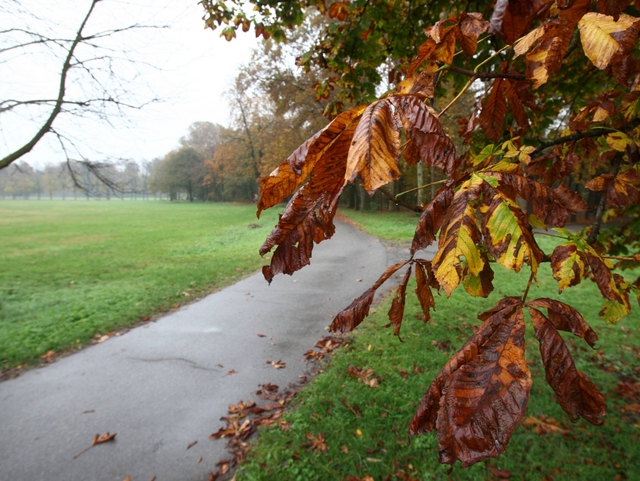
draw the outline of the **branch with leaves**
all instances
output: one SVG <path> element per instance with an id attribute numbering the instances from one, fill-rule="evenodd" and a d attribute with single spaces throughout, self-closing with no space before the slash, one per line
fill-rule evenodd
<path id="1" fill-rule="evenodd" d="M 446 180 L 421 212 L 410 251 L 410 258 L 389 268 L 375 284 L 335 317 L 330 330 L 349 332 L 365 320 L 377 289 L 395 272 L 407 268 L 394 297 L 388 318 L 396 336 L 400 334 L 408 281 L 415 272 L 416 292 L 426 321 L 435 305 L 434 290 L 449 296 L 461 286 L 469 296 L 487 297 L 493 290 L 494 269 L 503 268 L 530 276 L 524 295 L 506 297 L 478 317 L 484 322 L 435 377 L 410 424 L 410 434 L 437 431 L 439 461 L 452 465 L 458 460 L 466 467 L 503 452 L 515 428 L 524 416 L 531 389 L 531 374 L 524 354 L 525 311 L 529 316 L 538 342 L 548 382 L 572 422 L 582 418 L 599 426 L 606 411 L 603 395 L 577 367 L 559 331 L 571 332 L 593 347 L 598 337 L 579 312 L 564 302 L 546 298 L 530 299 L 538 271 L 549 268 L 561 293 L 589 278 L 595 282 L 603 298 L 600 316 L 608 323 L 618 322 L 631 311 L 630 296 L 640 294 L 639 282 L 630 282 L 616 272 L 605 247 L 612 248 L 615 241 L 598 236 L 598 227 L 577 234 L 564 228 L 571 217 L 590 208 L 583 197 L 587 190 L 602 193 L 596 222 L 601 222 L 606 207 L 637 216 L 640 182 L 638 147 L 640 140 L 640 66 L 636 60 L 640 20 L 630 2 L 598 2 L 594 9 L 591 1 L 545 2 L 499 0 L 486 3 L 490 18 L 441 1 L 430 11 L 438 19 L 426 30 L 427 40 L 414 46 L 411 61 L 398 56 L 394 77 L 401 75 L 394 90 L 374 100 L 364 86 L 359 95 L 350 75 L 378 62 L 375 52 L 353 65 L 347 55 L 324 64 L 335 73 L 341 68 L 345 95 L 365 101 L 336 115 L 330 124 L 303 143 L 271 175 L 261 178 L 258 213 L 292 196 L 279 221 L 260 249 L 262 255 L 276 248 L 263 273 L 269 283 L 276 274 L 292 274 L 310 262 L 314 245 L 331 237 L 335 230 L 333 220 L 344 185 L 358 180 L 370 196 L 401 176 L 401 156 L 409 166 L 421 163 L 441 171 Z M 478 79 L 484 80 L 474 94 L 480 100 L 468 119 L 460 120 L 463 151 L 459 153 L 441 123 L 450 106 Z M 300 63 L 318 61 L 321 55 L 332 55 L 325 47 L 351 33 L 351 25 L 359 25 L 364 11 L 350 2 L 334 2 L 325 14 L 346 27 L 314 48 Z M 535 240 L 534 229 L 554 230 L 564 241 L 551 252 L 544 252 Z M 443 76 L 458 90 L 453 101 L 439 112 L 431 106 L 443 84 Z M 437 252 L 431 261 L 419 257 L 419 252 L 437 241 Z M 209 23 L 228 21 L 223 10 L 210 9 Z M 562 103 L 571 86 L 583 94 L 569 106 Z M 637 255 L 619 249 L 615 256 L 637 265 Z M 557 138 L 546 138 L 554 127 L 562 133 Z M 565 108 L 568 123 L 557 119 Z M 373 26 L 369 34 L 382 42 Z M 398 14 L 389 7 L 386 16 Z"/>

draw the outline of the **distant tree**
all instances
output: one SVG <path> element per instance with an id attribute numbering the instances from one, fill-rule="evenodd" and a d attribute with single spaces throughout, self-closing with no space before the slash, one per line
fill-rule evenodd
<path id="1" fill-rule="evenodd" d="M 201 155 L 194 148 L 188 147 L 183 147 L 169 153 L 157 165 L 154 169 L 150 182 L 151 190 L 161 192 L 169 193 L 171 200 L 177 200 L 180 193 L 184 193 L 189 201 L 192 202 L 197 198 L 201 200 L 205 200 L 203 185 L 205 174 L 204 161 Z"/>

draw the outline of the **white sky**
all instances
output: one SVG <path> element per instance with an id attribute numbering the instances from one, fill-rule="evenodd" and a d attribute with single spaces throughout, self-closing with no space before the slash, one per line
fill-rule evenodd
<path id="1" fill-rule="evenodd" d="M 130 56 L 140 61 L 134 69 L 127 65 L 122 71 L 125 78 L 140 70 L 142 76 L 124 86 L 133 96 L 143 100 L 154 94 L 162 100 L 139 111 L 127 110 L 125 117 L 112 119 L 112 125 L 87 119 L 60 116 L 54 125 L 76 141 L 84 155 L 93 159 L 120 158 L 140 160 L 163 156 L 176 146 L 190 124 L 196 121 L 209 121 L 227 126 L 229 120 L 227 104 L 222 94 L 231 86 L 239 65 L 249 62 L 251 50 L 259 44 L 253 33 L 240 34 L 231 43 L 219 36 L 221 30 L 204 30 L 203 11 L 197 0 L 102 0 L 97 6 L 87 32 L 91 33 L 108 28 L 121 27 L 134 23 L 161 25 L 170 25 L 169 29 L 140 31 L 116 35 L 107 44 L 115 49 L 130 48 Z M 0 99 L 30 96 L 34 98 L 55 97 L 61 60 L 48 55 L 31 54 L 25 55 L 2 55 L 0 65 Z M 77 27 L 91 4 L 88 0 L 23 0 L 19 3 L 47 20 L 41 24 L 31 19 L 27 25 L 31 28 L 48 29 L 48 35 L 70 35 Z M 25 115 L 0 118 L 0 158 L 20 146 L 35 130 L 37 124 Z M 56 163 L 65 160 L 56 139 L 48 134 L 39 145 L 22 159 L 33 166 L 41 167 L 50 162 Z M 12 17 L 10 23 L 0 9 L 0 30 L 20 26 L 21 17 Z M 15 4 L 15 0 L 0 0 L 0 8 L 10 4 Z M 143 60 L 155 67 L 144 66 Z"/>

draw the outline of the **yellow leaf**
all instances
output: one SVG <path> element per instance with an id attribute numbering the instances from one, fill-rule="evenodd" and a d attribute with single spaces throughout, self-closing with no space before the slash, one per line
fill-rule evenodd
<path id="1" fill-rule="evenodd" d="M 449 223 L 441 229 L 439 244 L 439 249 L 433 260 L 434 275 L 449 297 L 455 288 L 460 284 L 461 278 L 462 264 L 466 263 L 470 274 L 478 276 L 482 271 L 485 264 L 476 246 L 476 239 L 479 239 L 479 232 L 475 217 L 475 208 L 468 201 L 478 197 L 480 188 L 484 182 L 480 176 L 474 175 L 464 183 L 454 197 L 451 208 L 452 213 Z"/>
<path id="2" fill-rule="evenodd" d="M 594 12 L 587 12 L 578 23 L 583 48 L 587 56 L 597 68 L 603 70 L 609 66 L 613 57 L 621 48 L 620 44 L 612 37 L 612 34 L 624 32 L 632 28 L 638 19 L 622 13 L 618 21 L 614 21 L 613 17 Z"/>
<path id="3" fill-rule="evenodd" d="M 520 38 L 514 43 L 514 47 L 513 49 L 515 54 L 514 57 L 515 58 L 527 52 L 536 41 L 544 35 L 545 31 L 545 26 L 543 25 L 533 30 L 526 35 Z"/>
<path id="4" fill-rule="evenodd" d="M 609 146 L 614 149 L 620 152 L 624 152 L 629 145 L 633 145 L 633 140 L 625 134 L 621 132 L 613 132 L 607 136 L 606 141 Z"/>

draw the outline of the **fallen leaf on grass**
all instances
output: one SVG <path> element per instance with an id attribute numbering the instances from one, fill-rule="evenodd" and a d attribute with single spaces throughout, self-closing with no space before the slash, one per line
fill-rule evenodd
<path id="1" fill-rule="evenodd" d="M 488 465 L 487 468 L 491 473 L 499 479 L 499 481 L 507 481 L 509 480 L 511 475 L 511 471 L 507 470 L 499 469 L 495 468 L 492 466 Z"/>
<path id="2" fill-rule="evenodd" d="M 316 450 L 327 453 L 327 446 L 325 442 L 324 434 L 323 432 L 319 432 L 317 437 L 310 433 L 304 434 L 309 441 L 301 444 L 302 447 L 308 447 L 308 451 Z"/>
<path id="3" fill-rule="evenodd" d="M 355 476 L 351 475 L 349 475 L 348 477 L 347 475 L 346 481 L 374 481 L 376 480 L 372 477 L 368 475 L 366 475 L 362 478 L 359 478 Z"/>
<path id="4" fill-rule="evenodd" d="M 408 375 L 407 371 L 405 370 L 399 370 L 399 373 L 402 378 L 407 379 Z"/>
<path id="5" fill-rule="evenodd" d="M 347 369 L 347 372 L 350 376 L 358 379 L 358 382 L 362 382 L 367 385 L 373 388 L 379 387 L 380 378 L 374 377 L 375 373 L 372 369 L 357 368 L 353 366 L 349 366 Z"/>
<path id="6" fill-rule="evenodd" d="M 197 440 L 192 442 L 187 446 L 187 450 L 194 446 L 196 444 L 197 444 L 198 441 Z"/>
<path id="7" fill-rule="evenodd" d="M 626 406 L 621 409 L 621 413 L 632 412 L 638 414 L 640 414 L 640 404 L 636 403 L 633 403 Z"/>
<path id="8" fill-rule="evenodd" d="M 103 435 L 95 434 L 91 445 L 80 452 L 74 456 L 74 459 L 78 457 L 82 454 L 96 445 L 105 443 L 114 440 L 117 434 L 118 433 L 109 434 L 111 433 L 107 432 Z"/>
<path id="9" fill-rule="evenodd" d="M 347 446 L 343 445 L 341 447 L 340 445 L 340 450 L 344 452 L 345 454 L 349 454 L 349 450 Z"/>
<path id="10" fill-rule="evenodd" d="M 355 416 L 360 417 L 362 416 L 362 413 L 360 407 L 356 404 L 355 403 L 352 407 L 345 399 L 341 399 L 342 404 L 350 410 Z"/>
<path id="11" fill-rule="evenodd" d="M 550 433 L 568 434 L 569 431 L 560 427 L 558 421 L 552 418 L 549 418 L 544 415 L 540 415 L 538 419 L 532 416 L 526 416 L 522 423 L 526 427 L 533 427 L 534 433 L 538 435 L 542 435 Z"/>
<path id="12" fill-rule="evenodd" d="M 286 363 L 285 363 L 280 360 L 277 361 L 267 360 L 266 364 L 271 364 L 274 368 L 279 369 L 281 369 L 286 367 Z"/>
<path id="13" fill-rule="evenodd" d="M 56 353 L 55 351 L 50 350 L 40 357 L 43 359 L 45 363 L 51 363 L 55 359 Z"/>

